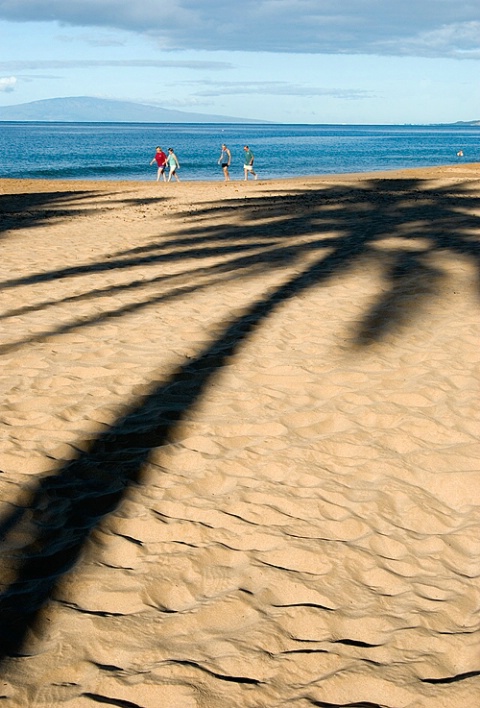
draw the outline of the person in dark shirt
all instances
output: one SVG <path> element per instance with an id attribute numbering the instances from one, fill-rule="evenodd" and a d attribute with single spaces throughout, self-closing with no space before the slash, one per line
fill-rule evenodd
<path id="1" fill-rule="evenodd" d="M 230 180 L 229 171 L 228 169 L 230 165 L 231 161 L 231 152 L 225 144 L 222 144 L 221 149 L 221 153 L 218 162 L 221 165 L 224 175 L 225 182 Z"/>

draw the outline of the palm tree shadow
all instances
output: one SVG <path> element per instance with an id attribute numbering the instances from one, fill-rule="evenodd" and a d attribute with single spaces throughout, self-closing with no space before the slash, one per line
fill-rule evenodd
<path id="1" fill-rule="evenodd" d="M 311 214 L 298 216 L 302 195 L 272 202 L 271 211 L 277 232 L 310 237 L 300 247 L 278 247 L 278 256 L 294 260 L 299 273 L 253 304 L 246 313 L 226 324 L 222 333 L 194 359 L 179 368 L 169 380 L 156 386 L 149 395 L 134 404 L 84 452 L 63 466 L 58 473 L 42 480 L 27 508 L 17 510 L 0 524 L 7 548 L 10 535 L 23 533 L 30 539 L 20 552 L 6 588 L 0 598 L 0 658 L 25 652 L 27 631 L 41 621 L 41 612 L 59 579 L 76 563 L 89 533 L 106 515 L 116 510 L 129 486 L 142 482 L 142 471 L 153 449 L 166 444 L 174 435 L 175 428 L 189 413 L 218 373 L 258 327 L 284 302 L 337 276 L 365 258 L 367 262 L 378 262 L 378 253 L 372 245 L 385 234 L 385 227 L 368 220 L 370 212 L 362 222 L 354 206 L 360 201 L 370 209 L 375 201 L 367 189 L 360 192 L 336 188 L 310 201 Z M 397 326 L 407 305 L 415 303 L 410 296 L 412 281 L 422 281 L 421 300 L 433 293 L 442 276 L 428 261 L 428 254 L 435 249 L 447 249 L 473 257 L 478 265 L 478 246 L 469 239 L 468 232 L 478 225 L 478 218 L 466 217 L 462 235 L 446 231 L 435 233 L 427 227 L 417 235 L 433 243 L 422 252 L 395 254 L 388 276 L 389 287 L 365 316 L 358 328 L 357 344 L 364 346 L 370 338 L 380 340 L 389 327 Z M 391 235 L 409 218 L 418 222 L 418 208 L 411 217 L 398 207 L 411 185 L 392 185 L 385 197 L 390 204 L 386 218 Z M 245 216 L 253 222 L 256 210 L 263 216 L 260 197 Z M 270 264 L 273 256 L 270 252 L 254 256 L 257 265 Z M 340 235 L 329 240 L 327 249 L 321 232 L 334 228 Z M 455 219 L 455 206 L 451 203 L 440 216 L 445 219 Z M 236 235 L 236 227 L 224 227 L 221 237 L 226 240 Z M 317 205 L 330 199 L 332 209 L 323 216 Z M 260 236 L 272 225 L 248 226 Z M 301 267 L 298 256 L 308 253 L 311 265 Z M 421 214 L 425 221 L 432 216 L 431 206 Z M 208 228 L 200 227 L 208 238 Z M 196 225 L 190 234 L 195 237 Z"/>
<path id="2" fill-rule="evenodd" d="M 315 263 L 273 292 L 268 298 L 257 301 L 245 314 L 228 324 L 222 334 L 195 359 L 185 364 L 166 383 L 159 386 L 148 396 L 128 410 L 120 419 L 95 441 L 91 448 L 66 464 L 58 473 L 42 480 L 29 508 L 23 515 L 17 514 L 2 523 L 4 536 L 8 542 L 8 532 L 22 524 L 33 529 L 32 540 L 22 551 L 16 576 L 0 598 L 0 658 L 22 653 L 27 630 L 39 622 L 41 611 L 59 578 L 75 564 L 90 532 L 104 516 L 115 510 L 129 486 L 141 482 L 141 472 L 149 457 L 151 450 L 167 443 L 174 433 L 175 428 L 199 399 L 218 371 L 223 367 L 250 335 L 282 302 L 315 285 L 347 266 L 357 247 L 351 243 L 353 251 L 345 247 Z"/>
<path id="3" fill-rule="evenodd" d="M 0 208 L 1 220 L 0 233 L 17 229 L 34 228 L 39 227 L 54 220 L 58 221 L 85 213 L 90 210 L 89 201 L 95 196 L 96 192 L 85 190 L 74 190 L 70 191 L 19 193 L 0 194 Z"/>
<path id="4" fill-rule="evenodd" d="M 417 314 L 421 311 L 423 303 L 428 303 L 433 296 L 439 291 L 441 285 L 445 278 L 445 274 L 439 269 L 423 261 L 419 253 L 399 252 L 396 256 L 393 264 L 387 273 L 388 288 L 355 326 L 355 332 L 352 340 L 353 346 L 366 346 L 384 339 L 391 332 L 398 332 L 410 319 L 412 312 Z"/>
<path id="5" fill-rule="evenodd" d="M 146 299 L 111 309 L 101 307 L 90 317 L 74 318 L 63 324 L 0 346 L 0 353 L 7 353 L 29 343 L 100 323 L 107 319 L 131 314 L 154 303 L 162 303 L 212 285 L 205 280 L 199 285 L 197 278 L 219 277 L 219 283 L 235 274 L 252 275 L 262 267 L 270 270 L 293 264 L 306 255 L 336 247 L 347 239 L 352 249 L 352 239 L 357 239 L 359 251 L 373 263 L 379 262 L 381 252 L 375 246 L 378 239 L 397 235 L 399 228 L 412 223 L 408 240 L 427 238 L 431 243 L 415 261 L 405 251 L 399 251 L 400 263 L 387 273 L 388 287 L 361 325 L 364 330 L 356 336 L 356 344 L 379 338 L 401 324 L 408 295 L 405 285 L 416 278 L 418 289 L 424 292 L 425 300 L 434 293 L 434 277 L 428 259 L 431 254 L 444 250 L 467 256 L 475 262 L 480 274 L 480 256 L 477 232 L 479 219 L 472 212 L 478 205 L 478 197 L 468 193 L 468 186 L 458 184 L 453 191 L 445 189 L 434 192 L 419 179 L 396 179 L 391 180 L 372 180 L 359 187 L 332 186 L 328 189 L 249 198 L 247 205 L 242 199 L 223 200 L 221 204 L 207 205 L 193 214 L 193 227 L 187 228 L 191 213 L 178 214 L 184 227 L 181 236 L 114 254 L 96 263 L 77 264 L 67 268 L 8 279 L 0 284 L 4 288 L 50 283 L 59 280 L 66 281 L 95 273 L 144 268 L 169 262 L 188 261 L 215 255 L 235 257 L 191 272 L 188 286 L 159 295 L 156 299 Z M 168 278 L 163 275 L 150 279 L 144 277 L 115 286 L 84 292 L 71 297 L 24 304 L 0 315 L 0 319 L 19 316 L 54 306 L 139 290 L 147 284 L 168 286 Z M 241 220 L 233 225 L 220 222 L 226 210 L 243 214 Z M 331 229 L 339 234 L 337 239 L 325 239 L 323 235 Z M 420 298 L 410 297 L 409 303 L 413 309 L 420 304 Z M 405 269 L 410 262 L 409 277 L 396 273 Z M 135 205 L 137 201 L 124 199 L 122 203 Z M 420 282 L 422 269 L 428 280 Z M 63 201 L 57 193 L 52 201 Z M 75 199 L 84 198 L 81 192 Z"/>

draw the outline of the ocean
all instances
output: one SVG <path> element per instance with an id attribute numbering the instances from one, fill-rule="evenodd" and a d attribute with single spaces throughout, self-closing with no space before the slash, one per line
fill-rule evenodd
<path id="1" fill-rule="evenodd" d="M 226 142 L 232 153 L 231 178 L 243 179 L 243 145 L 248 144 L 255 155 L 255 167 L 260 179 L 268 179 L 339 173 L 364 172 L 454 164 L 461 162 L 480 162 L 480 127 L 464 125 L 438 126 L 370 126 L 337 125 L 225 124 L 75 123 L 0 122 L 0 177 L 10 178 L 150 181 L 156 179 L 156 166 L 148 166 L 158 144 L 163 148 L 173 147 L 181 164 L 179 175 L 182 181 L 207 181 L 224 179 L 217 163 L 222 142 Z M 463 151 L 463 157 L 456 155 L 459 150 Z"/>

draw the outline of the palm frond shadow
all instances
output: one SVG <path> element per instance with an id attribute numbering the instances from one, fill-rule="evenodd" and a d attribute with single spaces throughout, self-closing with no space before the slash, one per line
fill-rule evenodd
<path id="1" fill-rule="evenodd" d="M 174 434 L 175 428 L 199 400 L 216 375 L 246 342 L 254 329 L 258 327 L 283 303 L 313 288 L 320 287 L 359 263 L 378 262 L 383 256 L 378 242 L 384 238 L 398 235 L 410 241 L 420 239 L 420 245 L 414 252 L 402 250 L 390 253 L 386 277 L 391 285 L 358 325 L 357 344 L 366 344 L 367 335 L 380 340 L 385 330 L 385 319 L 392 328 L 402 315 L 413 281 L 422 282 L 422 297 L 429 297 L 442 277 L 442 273 L 428 263 L 429 253 L 447 248 L 453 254 L 471 258 L 479 270 L 480 250 L 478 240 L 478 200 L 457 185 L 454 194 L 429 192 L 418 182 L 385 183 L 374 181 L 367 187 L 347 189 L 339 187 L 278 198 L 254 198 L 250 207 L 242 204 L 243 220 L 239 228 L 261 239 L 269 227 L 262 222 L 265 208 L 274 219 L 275 245 L 249 255 L 248 269 L 253 265 L 260 277 L 262 268 L 271 267 L 272 251 L 278 250 L 278 262 L 294 264 L 297 272 L 267 295 L 257 300 L 240 316 L 226 323 L 220 335 L 193 360 L 187 362 L 143 398 L 127 407 L 124 414 L 84 452 L 63 466 L 57 473 L 42 480 L 32 495 L 31 502 L 0 522 L 0 533 L 8 543 L 9 533 L 23 533 L 31 539 L 19 554 L 12 579 L 0 597 L 0 657 L 29 651 L 25 644 L 27 630 L 41 620 L 41 612 L 59 578 L 77 562 L 89 533 L 108 514 L 116 509 L 130 485 L 142 483 L 142 471 L 152 449 L 162 447 Z M 212 239 L 212 234 L 194 222 L 193 226 L 184 225 L 184 238 Z M 227 243 L 237 235 L 237 225 L 225 224 L 221 230 L 221 238 Z M 235 277 L 242 266 L 234 260 L 224 266 L 226 275 Z M 306 237 L 296 245 L 287 239 L 282 249 L 283 237 L 289 233 Z M 224 203 L 204 209 L 213 217 L 223 209 Z M 306 252 L 313 256 L 307 265 L 301 263 L 300 256 Z M 411 202 L 422 198 L 426 204 L 410 210 Z M 322 235 L 333 230 L 336 235 L 325 240 Z M 262 221 L 257 228 L 255 222 L 260 213 Z"/>
<path id="2" fill-rule="evenodd" d="M 95 196 L 95 192 L 80 189 L 70 191 L 19 193 L 0 194 L 0 212 L 1 218 L 0 233 L 17 229 L 36 228 L 53 221 L 58 222 L 85 213 L 91 209 L 89 202 Z"/>

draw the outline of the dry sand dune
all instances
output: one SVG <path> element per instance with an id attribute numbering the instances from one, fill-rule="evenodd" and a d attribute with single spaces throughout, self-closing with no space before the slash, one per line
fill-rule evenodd
<path id="1" fill-rule="evenodd" d="M 54 706 L 89 708 L 104 704 L 129 708 L 261 708 L 265 707 L 476 708 L 480 703 L 479 585 L 480 567 L 479 402 L 480 244 L 480 164 L 435 169 L 280 181 L 182 184 L 0 181 L 1 245 L 0 356 L 1 368 L 0 517 L 1 547 L 0 646 L 0 705 L 16 708 Z"/>

